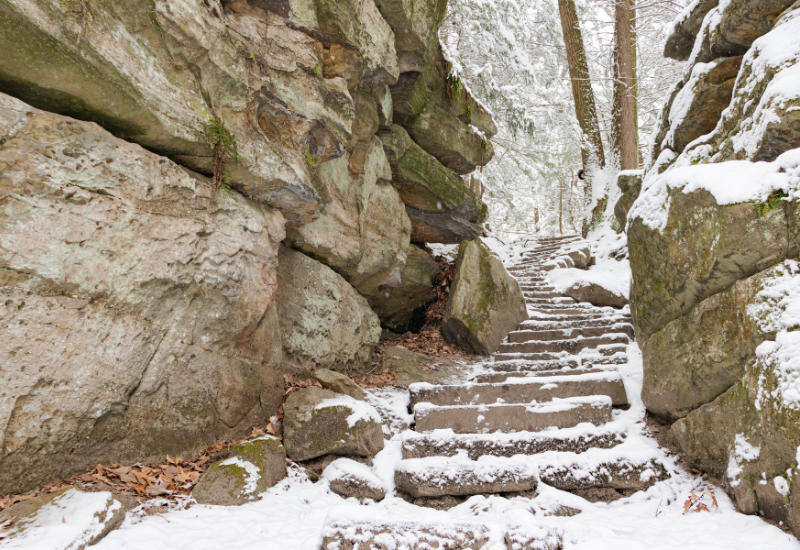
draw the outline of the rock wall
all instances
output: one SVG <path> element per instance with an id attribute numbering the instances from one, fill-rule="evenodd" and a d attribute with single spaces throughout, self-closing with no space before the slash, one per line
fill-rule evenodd
<path id="1" fill-rule="evenodd" d="M 797 484 L 800 437 L 794 390 L 797 318 L 790 315 L 800 304 L 794 291 L 800 242 L 797 187 L 800 182 L 800 126 L 797 118 L 800 90 L 794 85 L 800 70 L 800 4 L 791 0 L 752 2 L 696 1 L 680 16 L 667 43 L 666 56 L 689 61 L 685 77 L 671 90 L 654 143 L 654 160 L 644 177 L 635 202 L 626 215 L 632 273 L 631 304 L 637 336 L 643 351 L 645 369 L 643 398 L 650 413 L 671 425 L 670 436 L 690 466 L 716 477 L 742 511 L 784 522 L 800 534 L 800 491 Z M 628 204 L 619 204 L 621 214 Z"/>
<path id="2" fill-rule="evenodd" d="M 444 59 L 437 35 L 446 11 L 446 0 L 112 0 L 98 4 L 68 0 L 0 0 L 0 87 L 0 331 L 0 494 L 22 491 L 101 462 L 147 461 L 193 453 L 216 440 L 237 436 L 276 411 L 283 398 L 283 373 L 305 374 L 319 367 L 355 373 L 367 370 L 382 324 L 399 331 L 409 326 L 414 311 L 430 302 L 437 264 L 412 242 L 458 242 L 481 235 L 488 209 L 462 176 L 492 160 L 491 136 L 497 131 L 489 114 L 470 95 Z M 220 132 L 236 144 L 221 167 L 214 147 Z M 212 192 L 211 176 L 226 183 L 221 194 Z"/>

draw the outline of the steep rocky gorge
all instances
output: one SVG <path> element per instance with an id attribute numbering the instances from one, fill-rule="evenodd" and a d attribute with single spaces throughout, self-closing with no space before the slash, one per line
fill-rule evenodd
<path id="1" fill-rule="evenodd" d="M 414 243 L 457 243 L 481 236 L 488 208 L 463 176 L 492 160 L 493 119 L 451 72 L 437 39 L 447 6 L 445 0 L 148 0 L 97 2 L 78 0 L 0 0 L 0 120 L 0 332 L 0 494 L 23 491 L 100 462 L 132 462 L 192 453 L 218 439 L 242 436 L 255 423 L 275 414 L 283 399 L 283 376 L 326 368 L 355 374 L 367 371 L 383 325 L 399 332 L 407 328 L 414 310 L 432 301 L 436 262 Z M 215 160 L 216 134 L 235 141 L 222 173 Z M 211 177 L 226 181 L 221 193 L 213 193 Z"/>
<path id="2" fill-rule="evenodd" d="M 688 61 L 685 77 L 672 88 L 654 144 L 653 162 L 639 182 L 619 181 L 625 193 L 617 206 L 617 219 L 626 222 L 632 271 L 631 306 L 637 336 L 644 355 L 643 399 L 651 415 L 669 426 L 670 437 L 688 465 L 719 480 L 741 511 L 780 521 L 800 534 L 799 444 L 798 404 L 793 389 L 797 374 L 792 345 L 797 334 L 793 295 L 800 243 L 797 197 L 800 134 L 798 73 L 800 56 L 800 3 L 789 0 L 764 2 L 699 0 L 679 17 L 666 48 L 666 56 Z"/>

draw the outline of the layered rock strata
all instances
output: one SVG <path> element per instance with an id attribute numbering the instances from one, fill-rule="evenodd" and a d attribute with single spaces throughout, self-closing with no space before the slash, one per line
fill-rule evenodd
<path id="1" fill-rule="evenodd" d="M 716 477 L 741 510 L 781 521 L 800 534 L 800 507 L 794 483 L 799 439 L 793 381 L 796 320 L 789 313 L 795 309 L 796 262 L 789 260 L 800 253 L 796 191 L 800 176 L 800 126 L 796 123 L 800 93 L 791 85 L 800 70 L 800 7 L 791 1 L 696 3 L 679 19 L 666 51 L 675 58 L 691 57 L 685 78 L 672 89 L 656 137 L 653 163 L 644 177 L 638 198 L 627 214 L 632 283 L 631 303 L 634 322 L 644 359 L 643 399 L 650 413 L 671 425 L 670 435 L 690 466 Z"/>

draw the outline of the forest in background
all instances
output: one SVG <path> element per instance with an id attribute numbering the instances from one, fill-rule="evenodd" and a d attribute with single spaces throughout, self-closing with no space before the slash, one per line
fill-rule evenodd
<path id="1" fill-rule="evenodd" d="M 613 206 L 620 163 L 612 121 L 620 110 L 615 101 L 615 84 L 621 84 L 616 65 L 616 18 L 618 2 L 614 0 L 574 0 L 580 25 L 606 165 L 593 175 L 594 187 L 591 198 L 577 174 L 582 167 L 581 145 L 588 149 L 576 112 L 559 7 L 565 0 L 520 1 L 514 0 L 450 0 L 447 18 L 439 33 L 445 52 L 452 64 L 453 77 L 461 79 L 476 97 L 493 112 L 499 131 L 493 139 L 496 158 L 477 175 L 487 187 L 483 198 L 490 208 L 490 231 L 505 238 L 536 232 L 559 234 L 580 232 L 585 217 L 607 192 Z M 638 148 L 638 168 L 648 165 L 652 135 L 670 85 L 681 78 L 684 64 L 662 56 L 669 26 L 689 1 L 647 0 L 629 4 L 635 64 L 634 86 Z"/>

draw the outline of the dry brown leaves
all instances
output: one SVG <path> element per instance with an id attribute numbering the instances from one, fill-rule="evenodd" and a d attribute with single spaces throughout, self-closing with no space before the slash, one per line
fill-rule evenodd
<path id="1" fill-rule="evenodd" d="M 399 346 L 411 351 L 436 356 L 450 356 L 456 359 L 463 359 L 469 357 L 456 347 L 446 342 L 441 333 L 441 329 L 436 329 L 424 330 L 418 333 L 391 340 L 386 340 L 381 343 L 387 346 Z"/>
<path id="2" fill-rule="evenodd" d="M 295 380 L 292 375 L 287 373 L 288 374 L 284 374 L 284 381 L 285 385 L 284 400 L 291 394 L 300 389 L 312 386 L 322 387 L 320 383 L 315 379 Z M 282 418 L 282 414 L 278 416 Z"/>
<path id="3" fill-rule="evenodd" d="M 439 267 L 439 272 L 436 276 L 433 282 L 434 288 L 437 298 L 426 310 L 426 316 L 427 320 L 425 328 L 432 328 L 439 325 L 444 315 L 446 303 L 449 295 L 450 289 L 455 272 L 455 261 L 449 259 L 442 256 L 435 256 L 434 259 L 437 263 Z M 425 250 L 430 253 L 430 249 Z"/>
<path id="4" fill-rule="evenodd" d="M 63 488 L 88 484 L 102 483 L 118 491 L 131 493 L 144 498 L 153 498 L 157 497 L 170 499 L 189 494 L 209 465 L 212 454 L 243 442 L 265 435 L 276 435 L 280 427 L 278 418 L 265 419 L 266 425 L 254 427 L 247 438 L 223 442 L 217 442 L 203 450 L 191 459 L 174 458 L 167 455 L 166 462 L 159 464 L 139 464 L 129 465 L 113 464 L 105 465 L 99 464 L 92 470 L 79 476 L 53 483 L 35 491 L 19 495 L 0 497 L 0 511 L 15 504 L 43 494 L 48 494 Z"/>
<path id="5" fill-rule="evenodd" d="M 704 492 L 698 495 L 694 492 L 690 492 L 690 496 L 685 500 L 683 507 L 683 513 L 684 515 L 689 512 L 700 512 L 702 511 L 709 512 L 713 509 L 718 509 L 718 504 L 713 487 L 709 485 L 705 487 L 710 499 L 706 499 L 706 493 Z"/>

